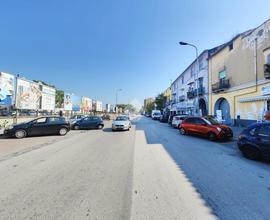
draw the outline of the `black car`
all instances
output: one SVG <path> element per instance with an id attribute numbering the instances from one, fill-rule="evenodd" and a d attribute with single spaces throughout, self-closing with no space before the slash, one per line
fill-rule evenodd
<path id="1" fill-rule="evenodd" d="M 105 126 L 104 125 L 102 118 L 97 116 L 89 116 L 84 118 L 80 120 L 79 120 L 72 125 L 72 127 L 74 130 L 85 129 L 101 129 Z"/>
<path id="2" fill-rule="evenodd" d="M 42 117 L 32 120 L 28 122 L 13 125 L 4 130 L 4 135 L 8 137 L 10 137 L 23 138 L 27 136 L 48 135 L 57 134 L 62 135 L 62 136 L 67 134 L 70 130 L 70 125 L 68 121 L 64 118 L 55 116 L 57 117 Z"/>
<path id="3" fill-rule="evenodd" d="M 168 122 L 168 117 L 165 115 L 161 115 L 159 119 L 159 121 L 163 123 Z"/>
<path id="4" fill-rule="evenodd" d="M 243 130 L 238 139 L 238 146 L 243 155 L 250 159 L 256 160 L 264 158 L 266 159 L 270 159 L 270 122 L 264 122 L 260 123 L 257 123 L 250 126 L 247 129 Z"/>

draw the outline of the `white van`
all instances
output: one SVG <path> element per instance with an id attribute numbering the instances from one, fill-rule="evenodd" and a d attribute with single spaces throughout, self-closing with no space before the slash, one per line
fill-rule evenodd
<path id="1" fill-rule="evenodd" d="M 161 111 L 159 110 L 152 110 L 152 111 L 151 115 L 152 119 L 157 120 L 159 120 L 161 115 Z"/>

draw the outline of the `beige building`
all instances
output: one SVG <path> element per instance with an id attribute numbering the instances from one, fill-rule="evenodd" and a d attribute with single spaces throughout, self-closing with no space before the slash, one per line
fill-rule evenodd
<path id="1" fill-rule="evenodd" d="M 265 111 L 270 110 L 270 75 L 269 71 L 270 59 L 270 19 L 256 28 L 237 35 L 230 41 L 225 44 L 209 58 L 209 86 L 210 90 L 209 97 L 209 113 L 218 117 L 228 124 L 234 124 L 239 122 L 243 125 L 262 119 Z"/>

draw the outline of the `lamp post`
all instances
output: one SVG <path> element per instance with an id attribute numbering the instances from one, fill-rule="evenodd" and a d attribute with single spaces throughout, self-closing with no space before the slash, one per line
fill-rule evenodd
<path id="1" fill-rule="evenodd" d="M 117 112 L 115 113 L 118 113 L 117 105 L 118 103 L 118 92 L 123 91 L 122 89 L 116 89 L 116 101 L 115 108 Z"/>
<path id="2" fill-rule="evenodd" d="M 197 46 L 196 46 L 193 44 L 192 44 L 185 42 L 182 41 L 178 43 L 182 46 L 190 46 L 194 48 L 195 48 L 196 54 L 196 62 L 197 68 L 197 72 L 196 76 L 197 75 L 195 80 L 197 80 L 196 84 L 197 90 L 196 88 L 197 104 L 197 109 L 196 109 L 199 115 L 199 78 L 198 80 L 199 74 L 199 63 L 198 54 L 198 50 Z"/>

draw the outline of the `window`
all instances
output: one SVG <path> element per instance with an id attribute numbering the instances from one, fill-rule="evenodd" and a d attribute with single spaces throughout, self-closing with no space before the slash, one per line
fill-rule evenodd
<path id="1" fill-rule="evenodd" d="M 258 134 L 260 136 L 266 137 L 270 137 L 270 125 L 264 125 L 260 127 Z"/>
<path id="2" fill-rule="evenodd" d="M 51 124 L 55 124 L 62 123 L 64 122 L 64 118 L 54 117 L 50 118 L 48 118 L 48 122 Z"/>
<path id="3" fill-rule="evenodd" d="M 47 118 L 40 118 L 36 120 L 35 123 L 39 124 L 44 123 L 46 123 Z"/>
<path id="4" fill-rule="evenodd" d="M 199 118 L 195 118 L 195 123 L 199 125 L 207 123 L 203 120 L 204 119 Z"/>
<path id="5" fill-rule="evenodd" d="M 270 100 L 268 100 L 267 103 L 267 111 L 270 111 Z"/>
<path id="6" fill-rule="evenodd" d="M 219 74 L 219 79 L 225 79 L 226 77 L 226 70 L 222 70 L 224 71 L 220 71 Z"/>
<path id="7" fill-rule="evenodd" d="M 191 66 L 191 70 L 190 74 L 191 72 L 191 77 L 193 77 L 195 75 L 194 66 Z"/>
<path id="8" fill-rule="evenodd" d="M 199 62 L 199 70 L 203 70 L 204 68 L 204 63 L 202 59 L 200 59 Z"/>
<path id="9" fill-rule="evenodd" d="M 270 66 L 270 52 L 267 56 L 267 61 L 266 59 L 267 64 L 269 64 Z"/>
<path id="10" fill-rule="evenodd" d="M 182 77 L 182 84 L 184 84 L 184 74 Z"/>
<path id="11" fill-rule="evenodd" d="M 233 48 L 233 42 L 229 44 L 229 50 L 230 52 Z"/>
<path id="12" fill-rule="evenodd" d="M 199 87 L 203 87 L 203 77 L 202 77 L 200 78 L 199 79 Z"/>
<path id="13" fill-rule="evenodd" d="M 195 118 L 189 118 L 187 119 L 186 120 L 187 123 L 195 124 L 196 123 Z"/>

